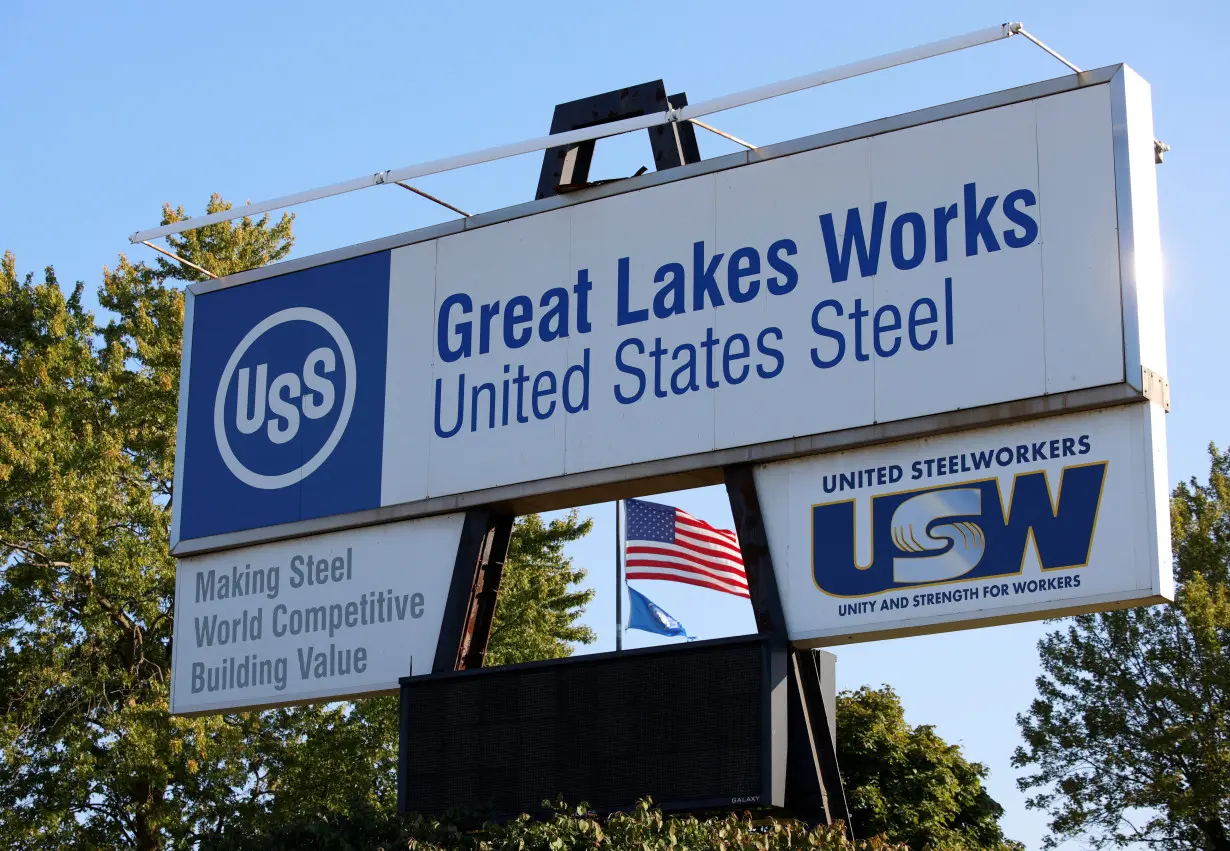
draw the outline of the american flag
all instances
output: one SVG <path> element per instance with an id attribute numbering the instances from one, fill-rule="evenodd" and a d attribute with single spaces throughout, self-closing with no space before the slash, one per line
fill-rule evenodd
<path id="1" fill-rule="evenodd" d="M 632 499 L 625 502 L 627 527 L 625 551 L 626 579 L 656 579 L 686 583 L 748 598 L 750 594 L 738 540 L 734 532 L 715 528 L 678 508 L 646 501 Z"/>

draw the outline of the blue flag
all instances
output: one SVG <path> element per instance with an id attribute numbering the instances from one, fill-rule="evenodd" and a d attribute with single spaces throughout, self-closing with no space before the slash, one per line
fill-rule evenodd
<path id="1" fill-rule="evenodd" d="M 694 637 L 688 635 L 682 624 L 659 606 L 637 591 L 628 586 L 630 609 L 627 629 L 636 629 L 667 636 L 682 636 L 690 640 Z"/>

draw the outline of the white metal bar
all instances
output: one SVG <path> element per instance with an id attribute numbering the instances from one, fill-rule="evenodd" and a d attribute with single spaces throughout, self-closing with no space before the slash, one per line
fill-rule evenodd
<path id="1" fill-rule="evenodd" d="M 378 173 L 288 195 L 205 216 L 189 218 L 180 222 L 136 233 L 129 237 L 135 243 L 246 216 L 251 216 L 391 182 L 399 182 L 528 153 L 651 127 L 667 122 L 667 113 L 653 113 L 569 132 L 540 137 L 465 154 L 440 159 L 416 165 Z"/>
<path id="2" fill-rule="evenodd" d="M 701 116 L 850 78 L 980 45 L 1012 36 L 1020 29 L 1020 23 L 1007 23 L 954 37 L 824 70 L 709 100 L 677 110 L 678 119 L 682 120 Z"/>
<path id="3" fill-rule="evenodd" d="M 243 217 L 256 215 L 389 182 L 398 182 L 537 151 L 602 138 L 682 120 L 686 120 L 932 57 L 1007 38 L 1020 31 L 1020 23 L 1007 23 L 985 29 L 731 94 L 689 106 L 603 124 L 564 133 L 548 135 L 361 177 L 159 227 L 138 232 L 130 236 L 130 241 L 136 243 Z"/>
<path id="4" fill-rule="evenodd" d="M 204 274 L 212 279 L 219 279 L 217 275 L 202 267 L 189 261 L 170 251 L 162 248 L 146 240 L 144 240 L 140 243 L 158 252 Z"/>
<path id="5" fill-rule="evenodd" d="M 725 138 L 742 146 L 750 150 L 755 150 L 756 146 L 697 119 L 693 118 L 688 120 L 689 122 L 721 137 Z"/>
<path id="6" fill-rule="evenodd" d="M 1016 33 L 1022 36 L 1059 61 L 1064 64 L 1077 74 L 1082 73 L 1082 70 L 1063 56 L 1045 44 L 1023 28 L 1023 26 L 1017 25 Z"/>
<path id="7" fill-rule="evenodd" d="M 433 195 L 406 183 L 398 181 L 395 185 L 399 186 L 418 195 L 461 215 L 463 217 L 468 218 L 472 215 L 463 210 Z"/>

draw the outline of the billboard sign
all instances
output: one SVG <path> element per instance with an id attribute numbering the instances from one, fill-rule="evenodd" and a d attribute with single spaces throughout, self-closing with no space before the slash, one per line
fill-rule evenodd
<path id="1" fill-rule="evenodd" d="M 1149 86 L 1123 65 L 651 175 L 192 287 L 186 325 L 173 539 L 180 554 L 539 495 L 742 461 L 788 457 L 915 430 L 942 432 L 955 412 L 979 409 L 985 421 L 1144 398 L 1143 367 L 1165 375 Z"/>
<path id="2" fill-rule="evenodd" d="M 1164 411 L 1152 403 L 1138 404 L 759 466 L 755 476 L 791 640 L 805 647 L 1003 623 L 1172 600 Z"/>
<path id="3" fill-rule="evenodd" d="M 258 708 L 397 690 L 399 677 L 431 671 L 464 516 L 455 514 L 338 532 L 179 559 L 177 574 L 171 712 L 185 714 Z"/>

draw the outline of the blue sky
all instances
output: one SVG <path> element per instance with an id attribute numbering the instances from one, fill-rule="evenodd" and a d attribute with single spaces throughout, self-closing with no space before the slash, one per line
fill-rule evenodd
<path id="1" fill-rule="evenodd" d="M 1085 68 L 1127 61 L 1153 84 L 1156 134 L 1174 147 L 1159 175 L 1173 413 L 1168 418 L 1171 481 L 1206 473 L 1206 443 L 1228 443 L 1223 319 L 1230 307 L 1217 250 L 1226 238 L 1218 218 L 1227 188 L 1224 34 L 1230 15 L 1224 4 L 1123 2 L 880 4 L 682 2 L 585 4 L 251 3 L 17 3 L 0 12 L 0 102 L 8 119 L 0 143 L 0 247 L 14 250 L 21 271 L 54 264 L 62 282 L 85 281 L 91 294 L 119 251 L 147 260 L 152 252 L 127 246 L 126 234 L 156 224 L 164 200 L 198 214 L 212 191 L 242 202 L 545 133 L 555 103 L 659 77 L 695 101 L 1015 19 Z M 1028 707 L 1038 666 L 1035 646 L 1046 626 L 1033 624 L 861 645 L 838 650 L 840 686 L 889 683 L 901 693 L 911 722 L 928 723 L 991 768 L 990 791 L 1006 807 L 1007 834 L 1036 849 L 1045 831 L 1044 816 L 1026 810 L 1008 759 L 1018 740 L 1013 716 Z M 1065 69 L 1022 39 L 1014 39 L 714 116 L 709 121 L 758 145 L 1060 75 Z M 315 203 L 298 209 L 296 256 L 439 222 L 452 214 L 393 186 Z M 472 212 L 497 208 L 531 199 L 541 159 L 532 155 L 422 180 L 419 185 Z M 706 638 L 752 628 L 746 604 L 718 593 L 642 582 L 640 587 L 694 632 Z M 612 506 L 584 508 L 596 518 L 595 534 L 572 549 L 600 592 L 586 618 L 599 632 L 598 650 L 613 648 Z M 593 177 L 623 176 L 652 163 L 644 133 L 599 144 Z M 673 501 L 717 524 L 730 522 L 723 491 L 710 489 L 680 495 Z M 732 144 L 700 131 L 702 152 L 707 158 L 734 150 Z M 653 640 L 633 633 L 632 646 Z"/>

